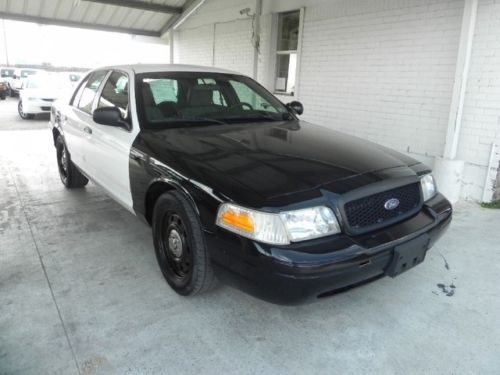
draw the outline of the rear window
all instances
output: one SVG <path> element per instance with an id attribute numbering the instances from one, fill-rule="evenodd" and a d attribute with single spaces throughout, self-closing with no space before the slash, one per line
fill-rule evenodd
<path id="1" fill-rule="evenodd" d="M 178 84 L 177 80 L 173 79 L 145 79 L 144 82 L 149 85 L 152 94 L 156 105 L 165 101 L 169 102 L 173 102 L 177 103 L 178 101 L 177 94 L 178 96 Z"/>
<path id="2" fill-rule="evenodd" d="M 36 71 L 28 70 L 21 70 L 21 77 L 24 78 L 25 78 L 36 73 Z"/>
<path id="3" fill-rule="evenodd" d="M 1 77 L 4 78 L 12 77 L 14 74 L 14 69 L 1 69 L 0 72 Z"/>

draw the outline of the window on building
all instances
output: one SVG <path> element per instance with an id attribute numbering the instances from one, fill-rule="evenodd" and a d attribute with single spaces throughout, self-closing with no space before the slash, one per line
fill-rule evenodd
<path id="1" fill-rule="evenodd" d="M 275 92 L 281 94 L 293 95 L 295 90 L 297 65 L 298 59 L 299 32 L 300 26 L 300 10 L 295 11 L 278 14 L 278 35 L 276 57 L 276 69 Z"/>

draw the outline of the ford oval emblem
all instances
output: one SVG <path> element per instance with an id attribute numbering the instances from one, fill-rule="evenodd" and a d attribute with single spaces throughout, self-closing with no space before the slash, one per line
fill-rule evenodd
<path id="1" fill-rule="evenodd" d="M 384 203 L 384 208 L 387 210 L 393 210 L 397 208 L 399 206 L 400 202 L 397 198 L 392 198 L 388 200 Z"/>

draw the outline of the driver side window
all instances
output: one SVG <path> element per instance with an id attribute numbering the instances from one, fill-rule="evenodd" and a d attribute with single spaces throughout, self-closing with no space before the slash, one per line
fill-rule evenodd
<path id="1" fill-rule="evenodd" d="M 99 88 L 107 73 L 106 71 L 97 71 L 92 74 L 86 84 L 83 90 L 78 104 L 78 108 L 86 113 L 91 114 L 94 101 L 97 92 Z"/>
<path id="2" fill-rule="evenodd" d="M 243 83 L 238 81 L 231 80 L 229 81 L 237 96 L 240 103 L 247 103 L 251 105 L 254 109 L 259 110 L 263 110 L 269 112 L 278 113 L 277 109 L 275 108 L 253 90 L 249 87 Z"/>
<path id="3" fill-rule="evenodd" d="M 115 107 L 119 109 L 123 118 L 126 119 L 128 116 L 129 98 L 128 91 L 129 83 L 128 76 L 124 73 L 115 71 L 109 77 L 102 91 L 102 93 L 98 103 L 98 108 Z"/>

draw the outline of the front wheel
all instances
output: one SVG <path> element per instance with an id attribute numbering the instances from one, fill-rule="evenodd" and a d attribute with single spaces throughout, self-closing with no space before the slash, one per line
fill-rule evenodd
<path id="1" fill-rule="evenodd" d="M 22 101 L 19 101 L 18 106 L 18 112 L 21 118 L 25 120 L 28 119 L 32 119 L 36 116 L 33 114 L 25 113 L 23 107 Z"/>
<path id="2" fill-rule="evenodd" d="M 167 192 L 159 197 L 154 208 L 152 224 L 155 249 L 157 260 L 161 270 L 167 282 L 178 294 L 186 296 L 200 294 L 213 288 L 216 282 L 205 241 L 204 235 L 197 215 L 190 202 L 180 192 Z"/>
<path id="3" fill-rule="evenodd" d="M 56 143 L 56 150 L 57 162 L 60 178 L 62 182 L 68 189 L 79 188 L 86 186 L 89 181 L 78 169 L 72 162 L 63 139 L 61 136 L 58 136 Z"/>
<path id="4" fill-rule="evenodd" d="M 7 94 L 3 93 L 1 94 L 0 95 L 0 100 L 5 100 L 6 99 L 6 95 Z"/>

